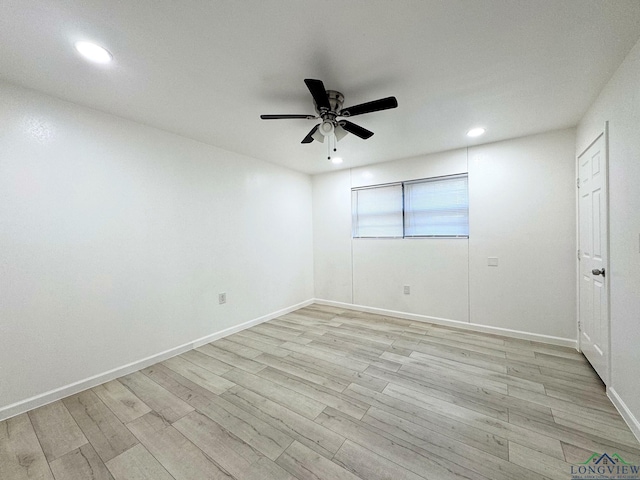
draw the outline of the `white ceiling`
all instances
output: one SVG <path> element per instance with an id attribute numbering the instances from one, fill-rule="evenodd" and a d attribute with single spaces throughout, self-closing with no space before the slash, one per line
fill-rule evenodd
<path id="1" fill-rule="evenodd" d="M 574 126 L 640 36 L 640 1 L 636 0 L 148 0 L 3 0 L 0 4 L 0 78 L 4 80 L 230 150 L 311 173 L 351 167 Z M 326 88 L 342 91 L 347 106 L 395 94 L 399 108 L 355 117 L 351 120 L 376 133 L 366 142 L 350 134 L 337 145 L 345 163 L 339 168 L 328 163 L 326 144 L 299 144 L 314 124 L 311 120 L 261 121 L 261 113 L 314 113 L 311 97 L 303 82 L 304 77 L 324 80 Z M 105 68 L 84 62 L 71 47 L 76 40 L 92 40 L 111 50 L 115 61 Z M 473 126 L 486 126 L 487 134 L 474 142 L 464 135 Z"/>

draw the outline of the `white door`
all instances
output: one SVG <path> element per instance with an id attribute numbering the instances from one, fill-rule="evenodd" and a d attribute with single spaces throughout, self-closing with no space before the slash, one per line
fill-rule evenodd
<path id="1" fill-rule="evenodd" d="M 608 251 L 607 160 L 606 131 L 583 153 L 578 157 L 579 237 L 579 324 L 580 348 L 605 384 L 609 385 L 609 327 L 608 294 Z"/>

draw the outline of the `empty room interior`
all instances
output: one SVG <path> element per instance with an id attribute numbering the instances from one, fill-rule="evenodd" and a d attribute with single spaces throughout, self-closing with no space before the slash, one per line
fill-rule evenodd
<path id="1" fill-rule="evenodd" d="M 114 480 L 395 480 L 640 478 L 640 0 L 190 0 L 186 1 L 4 0 L 0 4 L 0 480 Z"/>

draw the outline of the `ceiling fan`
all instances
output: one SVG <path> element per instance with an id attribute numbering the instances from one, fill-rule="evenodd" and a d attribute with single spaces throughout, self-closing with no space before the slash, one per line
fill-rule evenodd
<path id="1" fill-rule="evenodd" d="M 351 133 L 363 139 L 369 139 L 374 133 L 345 119 L 354 116 L 398 107 L 397 99 L 392 96 L 364 103 L 350 107 L 343 108 L 344 97 L 342 93 L 332 90 L 326 90 L 322 80 L 306 79 L 304 81 L 313 98 L 317 115 L 301 114 L 261 115 L 260 118 L 264 120 L 283 119 L 321 119 L 322 122 L 314 126 L 301 142 L 305 144 L 315 141 L 324 142 L 325 137 L 333 135 L 339 142 L 347 133 Z"/>

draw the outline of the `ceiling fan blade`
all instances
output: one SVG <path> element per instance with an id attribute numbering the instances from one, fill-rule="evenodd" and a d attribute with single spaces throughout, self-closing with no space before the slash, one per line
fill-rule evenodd
<path id="1" fill-rule="evenodd" d="M 314 115 L 302 114 L 276 114 L 274 115 L 260 115 L 260 118 L 264 120 L 283 119 L 313 119 L 318 118 Z"/>
<path id="2" fill-rule="evenodd" d="M 305 144 L 313 142 L 314 140 L 313 136 L 316 131 L 318 130 L 319 126 L 320 125 L 315 125 L 317 126 L 314 126 L 304 139 L 303 139 L 301 143 Z"/>
<path id="3" fill-rule="evenodd" d="M 319 109 L 331 110 L 331 108 L 324 84 L 321 80 L 309 79 L 305 79 L 304 81 L 308 88 L 315 102 Z"/>
<path id="4" fill-rule="evenodd" d="M 342 116 L 354 116 L 383 110 L 396 108 L 398 105 L 396 98 L 392 96 L 377 100 L 342 109 L 339 115 Z"/>
<path id="5" fill-rule="evenodd" d="M 340 120 L 339 124 L 342 128 L 348 132 L 353 134 L 363 139 L 367 139 L 371 137 L 374 133 L 360 126 L 346 120 Z"/>

